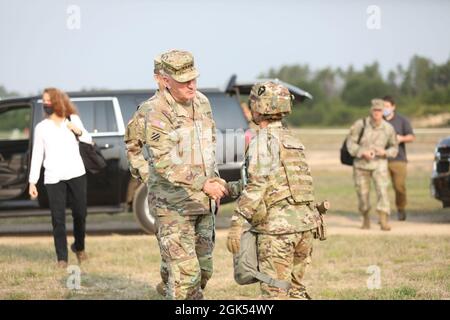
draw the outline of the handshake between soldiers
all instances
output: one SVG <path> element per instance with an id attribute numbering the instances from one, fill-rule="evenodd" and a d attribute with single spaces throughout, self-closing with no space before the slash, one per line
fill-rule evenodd
<path id="1" fill-rule="evenodd" d="M 229 194 L 226 181 L 218 177 L 207 179 L 203 187 L 203 191 L 212 199 L 217 201 L 218 200 L 228 195 L 230 195 Z"/>

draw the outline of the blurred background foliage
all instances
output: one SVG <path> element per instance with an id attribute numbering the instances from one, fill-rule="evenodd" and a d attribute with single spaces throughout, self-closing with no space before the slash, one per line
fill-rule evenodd
<path id="1" fill-rule="evenodd" d="M 271 69 L 267 72 L 260 74 L 259 78 L 276 78 L 297 86 L 311 93 L 314 99 L 294 108 L 293 113 L 287 118 L 290 124 L 296 126 L 344 126 L 363 116 L 367 115 L 371 99 L 391 95 L 396 100 L 399 113 L 415 118 L 437 113 L 450 112 L 450 57 L 444 64 L 437 64 L 427 58 L 419 56 L 413 56 L 406 69 L 399 64 L 395 70 L 390 70 L 384 78 L 381 72 L 379 64 L 375 62 L 365 66 L 360 70 L 356 70 L 351 66 L 346 69 L 325 67 L 317 70 L 311 70 L 308 65 L 287 65 L 277 69 Z"/>
<path id="2" fill-rule="evenodd" d="M 393 96 L 397 103 L 398 112 L 411 118 L 418 118 L 430 115 L 446 113 L 450 114 L 450 57 L 444 64 L 438 64 L 427 58 L 416 55 L 411 58 L 406 68 L 399 64 L 384 77 L 377 62 L 363 66 L 361 70 L 357 70 L 351 65 L 347 69 L 327 67 L 313 71 L 308 65 L 287 65 L 261 73 L 258 78 L 276 78 L 299 87 L 311 93 L 315 99 L 294 107 L 292 114 L 287 119 L 289 125 L 307 127 L 342 127 L 347 126 L 357 119 L 367 115 L 371 99 L 388 95 Z M 8 91 L 5 87 L 0 85 L 0 98 L 20 96 L 18 92 Z M 444 122 L 442 126 L 448 126 L 449 122 Z M 81 91 L 91 91 L 84 87 Z"/>

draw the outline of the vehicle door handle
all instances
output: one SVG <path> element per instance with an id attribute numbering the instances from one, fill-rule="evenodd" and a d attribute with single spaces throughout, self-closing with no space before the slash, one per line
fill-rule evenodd
<path id="1" fill-rule="evenodd" d="M 105 144 L 102 146 L 100 146 L 100 149 L 103 150 L 112 148 L 114 146 L 111 144 Z"/>

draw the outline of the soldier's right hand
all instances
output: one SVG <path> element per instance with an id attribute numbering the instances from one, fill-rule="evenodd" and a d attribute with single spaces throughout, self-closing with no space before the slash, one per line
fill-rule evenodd
<path id="1" fill-rule="evenodd" d="M 368 150 L 362 153 L 362 157 L 366 160 L 373 160 L 375 156 L 375 152 L 372 150 Z"/>
<path id="2" fill-rule="evenodd" d="M 221 198 L 228 194 L 228 192 L 226 188 L 220 183 L 214 180 L 214 177 L 213 179 L 209 179 L 204 183 L 203 190 L 208 196 L 214 200 L 220 199 Z"/>
<path id="3" fill-rule="evenodd" d="M 233 254 L 235 254 L 239 253 L 240 247 L 240 240 L 242 232 L 242 225 L 239 224 L 233 221 L 230 228 L 227 239 L 227 250 Z"/>
<path id="4" fill-rule="evenodd" d="M 213 177 L 215 178 L 211 178 L 210 180 L 215 181 L 222 185 L 222 186 L 226 187 L 227 183 L 224 179 L 222 179 L 219 177 Z"/>
<path id="5" fill-rule="evenodd" d="M 386 152 L 385 149 L 377 147 L 376 149 L 375 147 L 375 155 L 379 157 L 384 157 L 386 156 Z"/>

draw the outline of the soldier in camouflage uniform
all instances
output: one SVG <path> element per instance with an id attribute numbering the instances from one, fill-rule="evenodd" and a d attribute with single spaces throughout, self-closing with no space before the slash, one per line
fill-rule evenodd
<path id="1" fill-rule="evenodd" d="M 273 82 L 257 83 L 252 89 L 249 104 L 255 121 L 259 126 L 256 136 L 251 141 L 246 153 L 247 173 L 248 183 L 245 185 L 232 218 L 232 222 L 227 241 L 227 249 L 234 254 L 239 252 L 240 238 L 245 221 L 250 223 L 254 232 L 258 233 L 257 243 L 259 271 L 275 279 L 285 281 L 291 284 L 291 288 L 287 290 L 261 282 L 261 290 L 263 298 L 281 298 L 310 299 L 302 280 L 308 264 L 310 264 L 314 238 L 318 236 L 318 228 L 323 226 L 321 217 L 315 206 L 311 173 L 304 154 L 305 147 L 281 122 L 282 117 L 291 112 L 292 97 L 287 88 Z"/>
<path id="2" fill-rule="evenodd" d="M 129 164 L 129 167 L 132 177 L 146 184 L 148 180 L 148 161 L 144 159 L 142 152 L 142 147 L 144 143 L 144 122 L 148 107 L 147 101 L 138 106 L 137 110 L 134 114 L 132 118 L 128 123 L 124 141 L 125 140 L 127 151 L 127 156 Z M 156 99 L 165 88 L 160 73 L 162 65 L 161 64 L 161 54 L 154 58 L 154 79 L 158 86 L 156 93 L 149 100 Z"/>
<path id="3" fill-rule="evenodd" d="M 374 180 L 377 196 L 377 202 L 376 209 L 379 215 L 381 230 L 389 231 L 391 228 L 388 222 L 388 217 L 390 214 L 390 206 L 388 192 L 389 177 L 388 170 L 387 157 L 396 157 L 398 150 L 398 145 L 395 131 L 393 127 L 383 119 L 383 114 L 384 102 L 380 99 L 372 99 L 371 116 L 364 119 L 357 120 L 352 126 L 346 143 L 349 153 L 355 157 L 353 165 L 354 180 L 359 204 L 359 210 L 363 217 L 363 222 L 362 229 L 370 229 L 370 186 L 372 178 Z M 360 140 L 358 145 L 359 135 L 363 133 Z"/>
<path id="4" fill-rule="evenodd" d="M 142 148 L 145 141 L 144 132 L 144 122 L 148 107 L 148 103 L 142 103 L 137 109 L 132 118 L 128 123 L 124 139 L 126 145 L 129 168 L 132 176 L 128 188 L 128 202 L 132 201 L 135 192 L 140 183 L 148 184 L 148 161 L 144 157 L 142 153 Z M 163 92 L 165 88 L 160 73 L 162 65 L 161 64 L 161 54 L 154 58 L 154 79 L 158 86 L 158 88 L 154 96 L 151 97 L 150 100 L 154 99 Z M 164 260 L 162 258 L 160 266 L 160 273 L 162 281 L 156 286 L 157 290 L 161 295 L 165 295 L 168 279 L 168 273 L 167 266 Z M 149 210 L 152 210 L 155 206 L 153 202 L 154 196 L 148 196 Z M 156 237 L 159 243 L 158 233 L 155 233 Z"/>
<path id="5" fill-rule="evenodd" d="M 144 147 L 149 157 L 149 173 L 148 186 L 149 196 L 153 198 L 162 259 L 166 262 L 168 271 L 167 297 L 171 299 L 203 299 L 203 290 L 213 271 L 212 253 L 214 245 L 214 215 L 216 204 L 227 192 L 218 178 L 218 172 L 215 160 L 216 131 L 210 104 L 206 97 L 196 90 L 196 80 L 198 73 L 194 65 L 193 56 L 187 51 L 173 50 L 161 55 L 163 81 L 166 89 L 158 95 L 144 103 L 147 112 L 144 123 L 145 143 Z"/>

